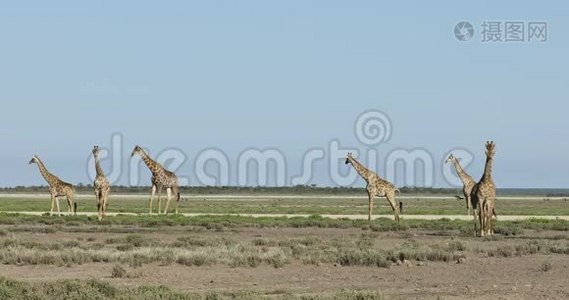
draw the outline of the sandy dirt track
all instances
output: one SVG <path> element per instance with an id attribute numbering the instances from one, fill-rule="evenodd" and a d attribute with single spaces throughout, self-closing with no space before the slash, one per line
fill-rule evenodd
<path id="1" fill-rule="evenodd" d="M 208 215 L 213 216 L 232 216 L 255 217 L 286 217 L 290 218 L 295 217 L 309 217 L 312 215 L 306 214 L 229 214 L 207 213 L 182 213 L 183 216 L 187 217 L 204 216 Z M 400 215 L 402 219 L 425 220 L 437 220 L 441 219 L 462 220 L 472 220 L 473 216 L 461 215 Z M 498 217 L 499 220 L 504 221 L 513 221 L 533 219 L 565 220 L 569 220 L 569 216 L 525 215 L 504 215 Z M 320 217 L 335 219 L 366 220 L 368 216 L 363 214 L 357 215 L 340 215 L 324 214 Z M 2 213 L 32 215 L 42 216 L 48 212 L 34 211 L 0 211 Z M 108 216 L 126 215 L 135 216 L 146 216 L 150 214 L 123 213 L 125 212 L 119 213 L 108 212 Z M 97 212 L 78 212 L 77 215 L 88 216 L 97 216 Z M 373 215 L 371 219 L 386 218 L 393 218 L 393 215 L 386 215 Z M 67 215 L 67 212 L 62 212 L 61 215 Z"/>

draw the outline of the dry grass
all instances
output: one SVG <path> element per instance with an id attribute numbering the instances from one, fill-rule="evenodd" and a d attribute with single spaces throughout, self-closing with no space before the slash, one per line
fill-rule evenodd
<path id="1" fill-rule="evenodd" d="M 240 241 L 218 236 L 179 236 L 172 242 L 167 243 L 136 234 L 129 234 L 108 238 L 104 244 L 92 239 L 50 241 L 40 242 L 36 240 L 20 239 L 13 234 L 0 237 L 0 263 L 16 265 L 48 265 L 65 266 L 97 262 L 127 265 L 132 268 L 137 268 L 147 264 L 169 265 L 173 263 L 193 267 L 205 266 L 218 264 L 239 267 L 243 266 L 256 267 L 263 264 L 279 268 L 294 261 L 315 265 L 336 263 L 345 266 L 365 266 L 388 267 L 398 260 L 439 261 L 451 261 L 456 259 L 465 246 L 457 241 L 451 242 L 447 247 L 441 248 L 437 246 L 422 245 L 410 239 L 399 247 L 388 250 L 377 248 L 378 236 L 374 233 L 364 233 L 357 237 L 327 238 L 313 237 L 273 239 L 259 238 L 248 241 Z"/>
<path id="2" fill-rule="evenodd" d="M 0 299 L 35 299 L 39 300 L 56 299 L 167 299 L 254 299 L 269 296 L 274 299 L 323 299 L 336 299 L 340 300 L 349 299 L 385 299 L 380 291 L 344 289 L 334 292 L 316 295 L 297 295 L 284 291 L 272 292 L 268 294 L 255 290 L 246 290 L 235 292 L 222 292 L 212 291 L 200 293 L 186 293 L 175 291 L 165 286 L 143 286 L 128 289 L 115 287 L 109 283 L 97 280 L 67 280 L 47 281 L 39 283 L 21 282 L 0 277 Z"/>
<path id="3" fill-rule="evenodd" d="M 562 254 L 566 255 L 569 254 L 569 242 L 562 240 L 529 240 L 527 242 L 515 245 L 501 245 L 486 251 L 487 255 L 491 257 L 506 257 L 530 255 L 539 254 Z"/>

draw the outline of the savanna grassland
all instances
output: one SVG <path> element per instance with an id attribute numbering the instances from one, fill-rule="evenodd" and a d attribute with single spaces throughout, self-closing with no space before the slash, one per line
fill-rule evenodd
<path id="1" fill-rule="evenodd" d="M 180 213 L 210 213 L 233 214 L 297 214 L 320 215 L 328 214 L 337 215 L 367 215 L 367 196 L 363 195 L 217 195 L 183 195 L 180 204 Z M 536 215 L 565 216 L 569 215 L 569 197 L 538 197 L 508 196 L 498 198 L 497 211 L 498 215 Z M 464 200 L 456 200 L 453 196 L 445 195 L 433 195 L 425 196 L 404 194 L 396 199 L 404 203 L 404 214 L 415 215 L 462 215 L 466 213 Z M 25 211 L 46 212 L 50 209 L 49 194 L 0 194 L 0 211 L 9 212 Z M 148 197 L 145 193 L 131 195 L 112 195 L 108 208 L 108 212 L 129 213 L 148 213 Z M 92 212 L 96 210 L 94 197 L 89 194 L 80 194 L 76 199 L 78 206 L 78 212 Z M 386 201 L 379 197 L 375 202 L 375 214 L 391 214 Z M 62 211 L 67 211 L 67 203 L 63 199 L 59 201 Z M 161 206 L 165 205 L 165 194 Z M 175 205 L 172 200 L 170 210 Z M 153 203 L 156 207 L 156 198 Z"/>
<path id="2" fill-rule="evenodd" d="M 189 199 L 182 202 L 182 212 L 227 213 L 245 212 L 250 213 L 308 213 L 312 217 L 257 217 L 218 215 L 186 217 L 179 215 L 117 215 L 99 221 L 93 216 L 40 216 L 0 213 L 0 298 L 83 299 L 211 299 L 228 298 L 327 299 L 486 298 L 569 298 L 565 275 L 569 266 L 569 221 L 560 220 L 496 221 L 496 236 L 483 238 L 473 237 L 473 222 L 446 219 L 428 220 L 403 219 L 400 225 L 384 217 L 373 221 L 323 218 L 317 214 L 366 214 L 366 203 L 358 197 L 345 198 L 301 198 L 273 197 Z M 502 201 L 497 206 L 498 214 L 512 215 L 533 210 L 533 215 L 546 215 L 551 210 L 562 216 L 566 205 L 564 199 L 512 199 L 522 207 Z M 464 203 L 453 199 L 408 199 L 404 200 L 408 212 L 436 214 L 439 210 L 444 215 L 465 214 Z M 3 210 L 18 211 L 47 211 L 50 200 L 34 195 L 0 198 Z M 147 199 L 140 197 L 116 197 L 109 207 L 110 212 L 146 212 Z M 94 211 L 94 199 L 79 197 L 79 208 L 83 211 Z M 390 214 L 380 198 L 375 213 Z"/>

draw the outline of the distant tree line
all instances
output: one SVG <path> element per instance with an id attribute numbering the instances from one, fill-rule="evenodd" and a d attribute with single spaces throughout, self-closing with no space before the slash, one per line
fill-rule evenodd
<path id="1" fill-rule="evenodd" d="M 544 196 L 548 197 L 569 197 L 569 193 L 549 193 Z"/>

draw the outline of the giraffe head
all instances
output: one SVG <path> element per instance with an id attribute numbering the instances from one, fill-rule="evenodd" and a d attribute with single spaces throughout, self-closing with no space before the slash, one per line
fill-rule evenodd
<path id="1" fill-rule="evenodd" d="M 494 141 L 487 141 L 485 146 L 486 148 L 486 155 L 489 157 L 493 157 L 495 153 L 495 145 Z"/>
<path id="2" fill-rule="evenodd" d="M 136 145 L 133 150 L 131 154 L 131 157 L 133 157 L 133 156 L 138 154 L 139 155 L 143 153 L 144 153 L 142 148 L 140 146 Z"/>
<path id="3" fill-rule="evenodd" d="M 99 147 L 95 145 L 92 150 L 93 155 L 96 156 L 98 155 L 100 151 Z"/>
<path id="4" fill-rule="evenodd" d="M 451 155 L 450 153 L 450 155 L 445 161 L 445 163 L 451 163 L 455 158 L 452 153 Z"/>
<path id="5" fill-rule="evenodd" d="M 350 163 L 350 159 L 353 158 L 352 154 L 350 151 L 347 155 L 345 162 L 345 164 L 349 164 Z"/>
<path id="6" fill-rule="evenodd" d="M 29 162 L 29 164 L 38 163 L 38 159 L 37 155 L 34 155 Z"/>

